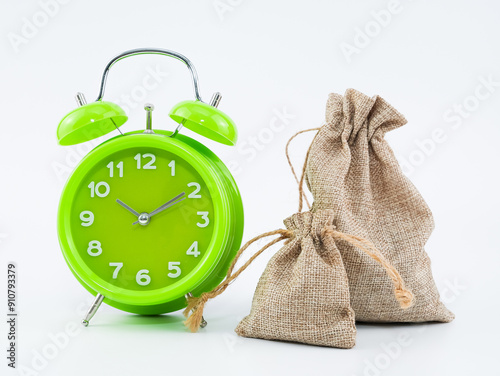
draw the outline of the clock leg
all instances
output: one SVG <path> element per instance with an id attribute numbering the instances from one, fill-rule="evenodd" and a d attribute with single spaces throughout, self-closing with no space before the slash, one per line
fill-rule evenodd
<path id="1" fill-rule="evenodd" d="M 207 322 L 202 315 L 202 319 L 200 324 L 200 328 L 204 328 L 206 327 L 208 323 Z M 186 299 L 193 296 L 192 293 L 189 293 L 185 295 Z"/>
<path id="2" fill-rule="evenodd" d="M 208 323 L 207 322 L 202 315 L 202 320 L 200 324 L 200 328 L 204 328 L 206 327 Z"/>
<path id="3" fill-rule="evenodd" d="M 89 324 L 89 322 L 95 314 L 99 308 L 102 302 L 103 302 L 104 296 L 100 294 L 97 294 L 95 299 L 91 306 L 90 307 L 85 317 L 82 321 L 82 326 L 83 324 L 86 328 Z"/>

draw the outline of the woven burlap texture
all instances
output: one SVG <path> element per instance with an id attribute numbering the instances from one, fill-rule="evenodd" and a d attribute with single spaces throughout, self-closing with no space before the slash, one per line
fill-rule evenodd
<path id="1" fill-rule="evenodd" d="M 385 133 L 406 124 L 405 118 L 382 98 L 377 96 L 372 98 L 350 88 L 343 96 L 334 93 L 329 96 L 326 111 L 326 123 L 318 132 L 311 146 L 306 169 L 306 181 L 314 199 L 312 212 L 323 213 L 325 209 L 333 210 L 337 229 L 345 233 L 356 234 L 371 241 L 399 272 L 407 288 L 414 294 L 414 305 L 404 311 L 390 293 L 393 287 L 382 269 L 363 252 L 350 244 L 342 241 L 337 242 L 348 277 L 352 308 L 358 321 L 377 322 L 392 322 L 451 321 L 455 317 L 441 302 L 432 276 L 430 261 L 424 247 L 434 227 L 431 211 L 415 187 L 403 173 L 389 145 L 384 139 Z"/>
<path id="2" fill-rule="evenodd" d="M 326 226 L 332 225 L 333 210 L 320 210 L 315 213 L 307 212 L 295 214 L 284 221 L 287 229 L 293 231 L 294 235 L 271 259 L 260 279 L 255 292 L 250 314 L 241 321 L 236 329 L 237 334 L 248 337 L 297 342 L 331 347 L 350 348 L 354 346 L 356 333 L 354 313 L 350 306 L 349 288 L 346 272 L 335 240 L 329 236 L 325 236 L 323 232 Z"/>

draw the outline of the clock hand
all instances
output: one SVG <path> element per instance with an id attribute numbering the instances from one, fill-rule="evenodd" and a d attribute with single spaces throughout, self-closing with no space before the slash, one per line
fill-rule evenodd
<path id="1" fill-rule="evenodd" d="M 140 221 L 142 216 L 144 215 L 148 218 L 142 218 L 145 223 L 145 224 L 149 223 L 149 219 L 154 215 L 155 215 L 172 206 L 184 200 L 186 198 L 184 197 L 185 193 L 184 191 L 161 206 L 154 210 L 150 213 L 141 213 L 139 216 L 139 220 L 133 223 L 133 225 L 142 222 Z"/>
<path id="2" fill-rule="evenodd" d="M 150 213 L 149 214 L 150 217 L 158 213 L 175 204 L 185 199 L 185 197 L 183 197 L 185 194 L 185 192 L 183 192 L 181 193 L 170 200 L 169 201 L 158 208 L 154 210 Z"/>
<path id="3" fill-rule="evenodd" d="M 138 217 L 139 217 L 140 214 L 130 207 L 120 200 L 118 199 L 117 198 L 116 202 L 133 214 Z"/>

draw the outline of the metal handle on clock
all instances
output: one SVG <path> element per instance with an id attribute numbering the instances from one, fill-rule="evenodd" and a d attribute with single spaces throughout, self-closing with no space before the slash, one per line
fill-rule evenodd
<path id="1" fill-rule="evenodd" d="M 199 92 L 199 86 L 197 73 L 194 66 L 188 58 L 183 55 L 173 51 L 165 49 L 149 48 L 140 48 L 126 51 L 114 57 L 107 65 L 103 73 L 100 87 L 100 91 L 96 101 L 100 101 L 104 94 L 107 77 L 110 69 L 115 63 L 119 61 L 128 57 L 146 54 L 157 54 L 172 57 L 183 62 L 187 67 L 190 71 L 193 83 L 194 92 L 196 99 L 202 102 L 203 101 Z"/>

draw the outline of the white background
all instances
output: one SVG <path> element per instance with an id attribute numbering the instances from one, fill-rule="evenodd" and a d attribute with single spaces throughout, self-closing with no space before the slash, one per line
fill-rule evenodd
<path id="1" fill-rule="evenodd" d="M 2 121 L 0 139 L 0 283 L 5 284 L 7 263 L 13 260 L 18 265 L 19 365 L 30 375 L 257 375 L 285 374 L 290 375 L 443 375 L 498 374 L 499 296 L 499 224 L 500 50 L 500 3 L 493 1 L 401 1 L 394 7 L 387 1 L 156 1 L 71 1 L 64 3 L 30 1 L 2 2 L 0 11 L 1 91 Z M 351 86 L 369 95 L 381 95 L 407 117 L 410 123 L 388 135 L 389 142 L 435 214 L 436 228 L 426 248 L 432 260 L 434 277 L 444 300 L 457 317 L 451 324 L 405 325 L 359 325 L 356 348 L 344 350 L 240 338 L 233 331 L 239 320 L 249 312 L 254 288 L 273 250 L 262 256 L 220 297 L 208 304 L 205 315 L 210 325 L 196 335 L 185 331 L 180 312 L 160 317 L 138 317 L 103 305 L 87 330 L 77 326 L 90 297 L 69 272 L 61 254 L 56 233 L 56 212 L 61 190 L 72 166 L 84 154 L 84 147 L 58 147 L 55 130 L 60 119 L 75 106 L 73 95 L 82 90 L 90 102 L 97 96 L 100 76 L 107 61 L 117 53 L 136 47 L 158 47 L 176 50 L 191 58 L 199 73 L 202 94 L 207 101 L 215 90 L 224 94 L 220 107 L 236 121 L 240 133 L 239 146 L 230 148 L 193 135 L 214 150 L 235 172 L 246 210 L 245 239 L 281 227 L 283 219 L 297 211 L 296 186 L 285 161 L 284 144 L 296 131 L 321 125 L 328 92 L 342 93 Z M 176 102 L 193 97 L 186 67 L 171 59 L 147 56 L 122 61 L 112 69 L 105 98 L 128 107 L 130 118 L 123 131 L 144 128 L 144 102 L 155 103 L 154 127 L 173 129 L 167 113 Z M 300 166 L 311 135 L 298 140 L 291 149 L 294 163 Z M 145 90 L 142 83 L 152 70 L 160 70 L 153 89 Z M 277 112 L 290 114 L 277 130 L 269 128 Z M 0 325 L 1 354 L 7 346 L 7 325 Z M 9 371 L 2 354 L 0 374 L 18 374 Z M 0 289 L 2 313 L 6 308 L 5 287 Z M 134 98 L 131 107 L 120 98 L 125 94 Z M 349 45 L 357 51 L 350 56 L 342 51 Z M 437 128 L 442 137 L 430 142 Z M 256 136 L 259 147 L 249 146 Z M 455 113 L 458 104 L 464 108 L 460 114 Z M 486 87 L 484 81 L 497 83 Z"/>

